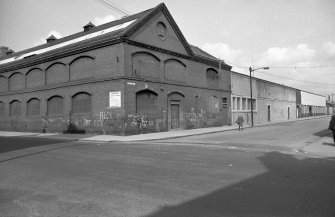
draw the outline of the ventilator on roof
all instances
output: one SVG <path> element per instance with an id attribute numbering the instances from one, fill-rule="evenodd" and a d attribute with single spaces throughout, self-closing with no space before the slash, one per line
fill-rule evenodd
<path id="1" fill-rule="evenodd" d="M 83 25 L 84 31 L 88 31 L 96 26 L 92 23 L 90 21 L 89 23 L 84 26 Z"/>
<path id="2" fill-rule="evenodd" d="M 57 38 L 53 35 L 50 36 L 46 39 L 47 43 L 50 43 L 56 40 Z"/>

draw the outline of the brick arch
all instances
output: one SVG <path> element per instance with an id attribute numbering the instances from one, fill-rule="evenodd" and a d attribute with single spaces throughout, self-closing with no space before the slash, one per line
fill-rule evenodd
<path id="1" fill-rule="evenodd" d="M 26 113 L 27 117 L 31 116 L 35 116 L 40 115 L 40 99 L 36 98 L 32 98 L 27 101 L 27 109 Z"/>
<path id="2" fill-rule="evenodd" d="M 166 95 L 169 97 L 170 97 L 174 95 L 179 95 L 184 98 L 185 96 L 185 94 L 180 91 L 172 91 Z"/>
<path id="3" fill-rule="evenodd" d="M 212 68 L 207 68 L 206 71 L 206 78 L 207 86 L 211 88 L 218 88 L 219 84 L 219 80 L 220 76 L 217 70 L 216 70 Z"/>
<path id="4" fill-rule="evenodd" d="M 71 61 L 69 65 L 70 67 L 70 80 L 78 80 L 88 78 L 95 77 L 95 58 L 86 55 L 84 56 L 80 56 Z"/>
<path id="5" fill-rule="evenodd" d="M 207 68 L 206 71 L 206 78 L 212 80 L 218 80 L 218 71 L 213 68 Z"/>
<path id="6" fill-rule="evenodd" d="M 132 54 L 132 74 L 138 76 L 151 77 L 156 78 L 159 76 L 160 68 L 160 60 L 158 57 L 151 53 L 147 52 L 144 52 L 140 51 L 142 52 L 137 52 Z"/>
<path id="7" fill-rule="evenodd" d="M 18 100 L 12 100 L 9 104 L 9 116 L 13 117 L 16 116 L 21 116 L 22 111 L 21 110 L 21 102 Z"/>
<path id="8" fill-rule="evenodd" d="M 186 65 L 181 61 L 177 59 L 169 59 L 165 61 L 164 62 L 164 78 L 167 80 L 183 82 L 187 81 L 186 80 Z"/>
<path id="9" fill-rule="evenodd" d="M 49 85 L 54 84 L 61 83 L 69 81 L 69 72 L 65 64 L 61 62 L 56 62 L 54 63 L 53 63 L 46 68 L 46 84 Z"/>
<path id="10" fill-rule="evenodd" d="M 92 113 L 92 96 L 90 93 L 84 92 L 78 92 L 71 97 L 72 107 L 72 114 L 88 114 Z"/>
<path id="11" fill-rule="evenodd" d="M 141 114 L 153 114 L 157 113 L 158 105 L 158 94 L 155 92 L 151 90 L 146 89 L 144 90 L 143 90 L 136 92 L 136 113 Z"/>
<path id="12" fill-rule="evenodd" d="M 23 90 L 25 88 L 25 84 L 24 75 L 22 73 L 18 72 L 13 72 L 15 73 L 11 74 L 8 80 L 8 86 L 9 90 Z"/>
<path id="13" fill-rule="evenodd" d="M 8 91 L 8 80 L 5 76 L 1 76 L 0 74 L 0 92 L 4 92 Z"/>
<path id="14" fill-rule="evenodd" d="M 185 124 L 183 116 L 184 116 L 185 99 L 185 95 L 182 93 L 178 91 L 173 91 L 168 94 L 167 97 L 168 105 L 167 103 L 168 119 L 168 128 L 169 130 L 174 129 L 181 129 L 185 128 Z"/>
<path id="15" fill-rule="evenodd" d="M 30 70 L 26 73 L 26 88 L 32 88 L 37 87 L 44 86 L 45 83 L 44 78 L 44 72 L 39 68 L 34 68 Z"/>
<path id="16" fill-rule="evenodd" d="M 50 116 L 62 116 L 63 114 L 63 104 L 64 98 L 61 96 L 57 95 L 53 95 L 47 99 L 47 115 Z"/>

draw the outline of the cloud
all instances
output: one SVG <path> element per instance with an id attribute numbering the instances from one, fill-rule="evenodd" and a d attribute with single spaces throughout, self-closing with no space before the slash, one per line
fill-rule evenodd
<path id="1" fill-rule="evenodd" d="M 335 43 L 330 41 L 326 43 L 323 45 L 323 50 L 328 54 L 332 56 L 334 56 L 335 54 Z"/>
<path id="2" fill-rule="evenodd" d="M 98 17 L 95 17 L 93 21 L 96 26 L 101 25 L 105 23 L 106 23 L 116 20 L 116 18 L 112 15 L 108 15 L 102 18 Z"/>
<path id="3" fill-rule="evenodd" d="M 49 32 L 47 36 L 48 37 L 52 35 L 53 35 L 58 39 L 62 37 L 62 35 L 58 32 L 54 30 L 53 30 Z"/>
<path id="4" fill-rule="evenodd" d="M 202 47 L 203 50 L 214 56 L 229 62 L 238 62 L 238 60 L 241 56 L 243 52 L 240 50 L 235 50 L 229 47 L 229 45 L 222 43 L 205 43 Z"/>
<path id="5" fill-rule="evenodd" d="M 259 62 L 260 65 L 265 65 L 286 66 L 308 66 L 312 60 L 315 56 L 316 52 L 315 50 L 310 48 L 307 44 L 300 44 L 295 47 L 296 48 L 286 47 L 283 48 L 279 47 L 272 47 L 262 54 L 260 59 Z"/>

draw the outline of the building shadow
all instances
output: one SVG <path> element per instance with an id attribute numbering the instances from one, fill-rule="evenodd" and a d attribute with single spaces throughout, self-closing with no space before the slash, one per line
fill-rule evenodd
<path id="1" fill-rule="evenodd" d="M 65 140 L 61 139 L 46 138 L 28 137 L 0 137 L 0 153 L 4 153 L 12 151 L 24 149 L 38 146 L 51 145 L 51 144 L 64 143 Z"/>
<path id="2" fill-rule="evenodd" d="M 332 139 L 332 131 L 327 129 L 323 129 L 325 130 L 322 130 L 313 134 L 313 135 L 321 137 L 331 137 Z"/>
<path id="3" fill-rule="evenodd" d="M 298 159 L 293 156 L 276 152 L 270 152 L 259 158 L 267 169 L 265 173 L 199 197 L 174 206 L 165 206 L 144 217 L 176 217 L 182 216 L 199 217 L 244 216 L 305 216 L 335 216 L 335 158 L 319 159 L 321 158 L 312 158 Z"/>

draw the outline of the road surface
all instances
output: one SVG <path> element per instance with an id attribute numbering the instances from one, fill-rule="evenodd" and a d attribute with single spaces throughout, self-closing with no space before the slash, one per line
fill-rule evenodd
<path id="1" fill-rule="evenodd" d="M 247 129 L 242 132 L 232 131 L 167 140 L 136 143 L 105 143 L 83 142 L 46 138 L 28 137 L 0 137 L 0 217 L 19 216 L 34 216 L 85 216 L 89 217 L 100 216 L 144 216 L 149 217 L 164 216 L 168 217 L 179 216 L 253 216 L 335 216 L 335 157 L 322 157 L 296 151 L 319 138 L 330 138 L 330 132 L 326 131 L 328 119 L 316 119 L 257 128 Z"/>

